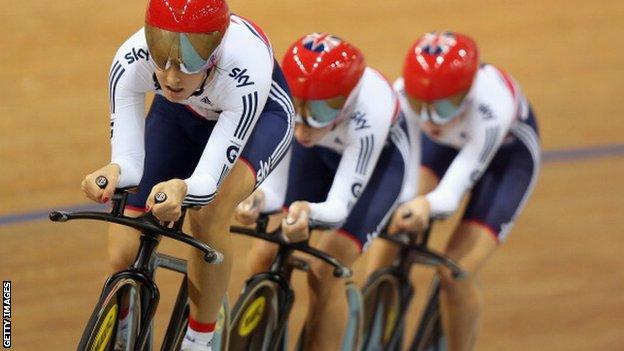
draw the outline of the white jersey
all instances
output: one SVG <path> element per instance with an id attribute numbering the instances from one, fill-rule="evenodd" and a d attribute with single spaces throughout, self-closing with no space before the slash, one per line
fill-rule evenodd
<path id="1" fill-rule="evenodd" d="M 446 216 L 452 214 L 458 207 L 463 196 L 481 176 L 510 131 L 516 128 L 525 128 L 518 123 L 528 117 L 528 104 L 517 83 L 507 74 L 491 65 L 482 65 L 467 96 L 468 109 L 460 117 L 446 125 L 441 127 L 437 135 L 428 130 L 423 123 L 420 128 L 434 141 L 460 150 L 436 188 L 426 196 L 433 216 Z M 401 108 L 407 119 L 414 121 L 419 121 L 418 115 L 410 107 L 404 87 L 404 79 L 398 78 L 393 87 L 398 92 Z"/>
<path id="2" fill-rule="evenodd" d="M 274 60 L 272 48 L 266 36 L 252 23 L 232 14 L 230 24 L 215 54 L 215 66 L 210 72 L 202 87 L 182 103 L 198 115 L 208 120 L 217 120 L 216 124 L 193 174 L 185 180 L 188 190 L 184 203 L 203 205 L 214 199 L 219 185 L 231 169 L 245 145 L 269 97 L 284 106 L 292 107 L 288 94 L 272 81 Z M 137 185 L 142 177 L 144 157 L 145 96 L 148 91 L 162 94 L 155 75 L 155 65 L 150 61 L 144 32 L 141 28 L 121 46 L 114 59 L 109 78 L 112 133 L 111 137 L 112 151 L 111 161 L 121 167 L 120 187 Z"/>
<path id="3" fill-rule="evenodd" d="M 332 227 L 336 227 L 345 221 L 354 205 L 364 190 L 374 170 L 384 145 L 392 137 L 405 159 L 409 150 L 409 142 L 406 134 L 395 122 L 398 116 L 399 109 L 397 97 L 387 80 L 379 72 L 367 67 L 361 79 L 348 98 L 339 116 L 342 120 L 315 145 L 327 148 L 342 156 L 325 202 L 311 203 L 310 223 Z M 265 211 L 272 211 L 280 208 L 283 204 L 288 183 L 288 170 L 291 155 L 290 151 L 286 158 L 260 187 L 265 194 L 266 202 Z M 296 186 L 305 186 L 305 184 L 298 184 Z"/>

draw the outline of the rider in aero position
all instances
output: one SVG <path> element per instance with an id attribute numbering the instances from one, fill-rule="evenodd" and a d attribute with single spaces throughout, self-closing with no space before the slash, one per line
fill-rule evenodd
<path id="1" fill-rule="evenodd" d="M 291 141 L 294 128 L 292 103 L 284 77 L 273 56 L 273 50 L 265 34 L 249 20 L 230 14 L 225 0 L 151 0 L 148 5 L 145 26 L 129 38 L 117 52 L 110 73 L 111 135 L 112 155 L 110 164 L 86 176 L 82 184 L 85 194 L 94 201 L 108 202 L 115 188 L 139 185 L 138 193 L 129 196 L 130 214 L 135 216 L 149 210 L 161 221 L 174 221 L 179 218 L 182 204 L 205 206 L 189 212 L 192 234 L 224 253 L 225 261 L 220 265 L 205 265 L 198 250 L 190 253 L 189 268 L 191 306 L 189 324 L 182 350 L 209 350 L 219 305 L 228 284 L 232 260 L 229 233 L 229 226 L 236 206 L 252 193 L 284 156 Z M 138 236 L 121 227 L 111 225 L 109 237 L 110 262 L 114 271 L 124 269 L 130 264 L 138 246 Z M 153 90 L 156 94 L 146 119 L 144 113 L 145 93 Z M 98 188 L 94 180 L 99 176 L 105 176 L 110 181 L 105 189 Z M 157 191 L 167 194 L 166 202 L 155 203 L 153 199 Z"/>
<path id="2" fill-rule="evenodd" d="M 446 253 L 469 273 L 467 280 L 455 281 L 447 270 L 441 269 L 441 301 L 443 324 L 451 350 L 470 350 L 475 343 L 482 306 L 482 294 L 478 281 L 479 272 L 500 242 L 504 240 L 534 187 L 540 165 L 540 145 L 535 117 L 529 104 L 515 80 L 503 71 L 489 64 L 480 63 L 477 46 L 471 38 L 461 34 L 445 32 L 441 33 L 429 33 L 418 39 L 409 50 L 404 64 L 403 77 L 396 81 L 395 89 L 399 94 L 402 110 L 408 119 L 418 120 L 422 131 L 422 159 L 419 196 L 397 208 L 391 224 L 391 230 L 417 231 L 427 226 L 430 217 L 448 216 L 457 210 L 465 192 L 471 192 L 462 220 L 455 229 L 446 248 Z M 380 241 L 374 243 L 371 249 L 374 260 L 387 261 L 392 258 L 392 248 Z"/>
<path id="3" fill-rule="evenodd" d="M 405 124 L 397 119 L 399 110 L 397 97 L 389 83 L 380 73 L 366 66 L 364 58 L 358 49 L 336 36 L 320 33 L 312 33 L 297 40 L 288 50 L 281 64 L 294 97 L 297 120 L 293 145 L 288 164 L 284 162 L 253 195 L 240 205 L 236 213 L 238 219 L 245 223 L 252 223 L 260 211 L 270 212 L 287 206 L 288 212 L 282 223 L 283 232 L 290 241 L 305 240 L 309 235 L 309 225 L 318 225 L 335 231 L 321 236 L 318 245 L 319 249 L 335 257 L 348 266 L 358 258 L 363 246 L 390 217 L 401 191 L 410 146 Z M 308 278 L 311 294 L 307 325 L 306 350 L 337 350 L 346 322 L 346 303 L 343 286 L 332 274 L 331 267 L 314 261 Z M 249 262 L 252 271 L 258 271 L 268 266 L 276 248 L 256 241 Z"/>

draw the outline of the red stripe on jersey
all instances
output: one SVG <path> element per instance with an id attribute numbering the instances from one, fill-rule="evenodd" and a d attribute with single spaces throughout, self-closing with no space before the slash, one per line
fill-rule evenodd
<path id="1" fill-rule="evenodd" d="M 192 113 L 192 114 L 198 118 L 203 119 L 201 120 L 206 120 L 206 117 L 205 117 L 198 112 L 194 110 L 191 106 L 187 105 L 184 106 Z"/>
<path id="2" fill-rule="evenodd" d="M 517 95 L 517 88 L 512 78 L 504 71 L 496 67 L 493 68 L 499 73 L 503 81 L 512 94 L 512 98 L 516 107 L 516 110 L 514 119 L 519 119 L 521 114 L 521 105 L 519 102 L 519 98 Z"/>
<path id="3" fill-rule="evenodd" d="M 261 38 L 264 42 L 269 48 L 272 48 L 271 44 L 265 32 L 256 24 L 252 21 L 244 17 L 237 15 L 235 16 L 237 17 L 251 26 Z M 234 19 L 233 15 L 231 18 Z"/>
<path id="4" fill-rule="evenodd" d="M 501 76 L 502 77 L 505 84 L 511 92 L 511 93 L 513 97 L 515 101 L 517 97 L 517 93 L 516 88 L 514 83 L 510 76 L 504 71 L 498 68 L 494 67 L 496 70 Z"/>
<path id="5" fill-rule="evenodd" d="M 487 234 L 498 244 L 500 243 L 498 236 L 499 232 L 498 234 L 494 228 L 493 228 L 488 224 L 482 221 L 475 219 L 465 219 L 461 221 L 469 225 L 474 225 L 483 229 L 484 229 Z"/>
<path id="6" fill-rule="evenodd" d="M 257 179 L 257 171 L 250 161 L 245 158 L 246 157 L 241 156 L 240 155 L 238 160 L 239 160 L 245 164 L 250 170 L 253 173 L 254 179 Z"/>
<path id="7" fill-rule="evenodd" d="M 335 232 L 340 235 L 352 241 L 357 247 L 360 253 L 361 252 L 363 251 L 363 247 L 358 238 L 353 234 L 343 229 L 339 229 Z"/>
<path id="8" fill-rule="evenodd" d="M 138 212 L 147 212 L 147 209 L 144 207 L 138 207 L 130 205 L 126 205 L 125 208 L 126 209 Z"/>

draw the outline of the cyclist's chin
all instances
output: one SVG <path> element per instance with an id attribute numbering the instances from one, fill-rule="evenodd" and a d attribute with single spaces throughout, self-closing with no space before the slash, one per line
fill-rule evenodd
<path id="1" fill-rule="evenodd" d="M 166 99 L 172 102 L 178 103 L 186 100 L 189 98 L 190 94 L 188 94 L 183 90 L 179 92 L 167 91 L 168 90 L 164 91 L 164 95 Z"/>
<path id="2" fill-rule="evenodd" d="M 310 148 L 315 146 L 317 142 L 317 141 L 309 139 L 297 139 L 298 143 L 307 148 Z"/>

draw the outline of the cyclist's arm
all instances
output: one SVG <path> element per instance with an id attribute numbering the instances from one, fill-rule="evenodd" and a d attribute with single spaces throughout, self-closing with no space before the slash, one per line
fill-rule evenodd
<path id="1" fill-rule="evenodd" d="M 400 105 L 401 113 L 404 119 L 407 127 L 409 138 L 409 156 L 407 161 L 403 186 L 398 200 L 403 203 L 408 201 L 418 194 L 420 177 L 419 166 L 421 163 L 421 131 L 418 122 L 418 116 L 414 113 L 409 104 L 405 90 L 403 78 L 399 78 L 393 83 L 393 88 L 397 95 Z"/>
<path id="2" fill-rule="evenodd" d="M 237 87 L 237 81 L 226 73 L 221 73 L 220 79 L 226 80 L 220 93 L 223 112 L 221 113 L 199 161 L 192 175 L 185 180 L 188 189 L 184 204 L 191 205 L 204 205 L 213 200 L 220 185 L 232 168 L 246 144 L 263 109 L 270 90 L 273 61 L 268 55 L 260 56 L 254 56 L 252 51 L 248 56 L 257 58 L 246 67 L 236 67 L 240 69 L 247 69 L 247 73 L 254 84 Z"/>
<path id="3" fill-rule="evenodd" d="M 288 184 L 288 177 L 291 155 L 291 151 L 289 150 L 284 157 L 271 173 L 266 178 L 259 188 L 263 192 L 265 199 L 265 205 L 260 211 L 266 213 L 272 213 L 281 209 L 284 203 Z"/>
<path id="4" fill-rule="evenodd" d="M 137 185 L 142 177 L 144 157 L 144 130 L 145 120 L 144 115 L 145 93 L 154 89 L 152 77 L 153 70 L 147 60 L 148 56 L 142 28 L 126 41 L 117 52 L 111 66 L 108 83 L 111 115 L 110 125 L 111 131 L 111 163 L 117 164 L 120 168 L 120 175 L 117 187 L 124 187 Z M 131 61 L 124 57 L 133 50 L 142 54 L 140 58 Z"/>
<path id="5" fill-rule="evenodd" d="M 386 140 L 389 130 L 390 118 L 380 119 L 384 121 L 386 125 L 376 125 L 353 134 L 354 137 L 344 151 L 329 192 L 326 201 L 319 203 L 310 203 L 310 224 L 333 228 L 339 227 L 345 221 L 353 207 L 366 187 L 374 170 Z"/>
<path id="6" fill-rule="evenodd" d="M 464 194 L 469 190 L 481 176 L 498 150 L 513 120 L 515 110 L 510 103 L 508 107 L 499 107 L 496 111 L 490 109 L 488 114 L 478 113 L 470 117 L 469 130 L 469 140 L 462 148 L 451 164 L 437 187 L 425 197 L 429 203 L 432 216 L 445 217 L 456 211 Z"/>

